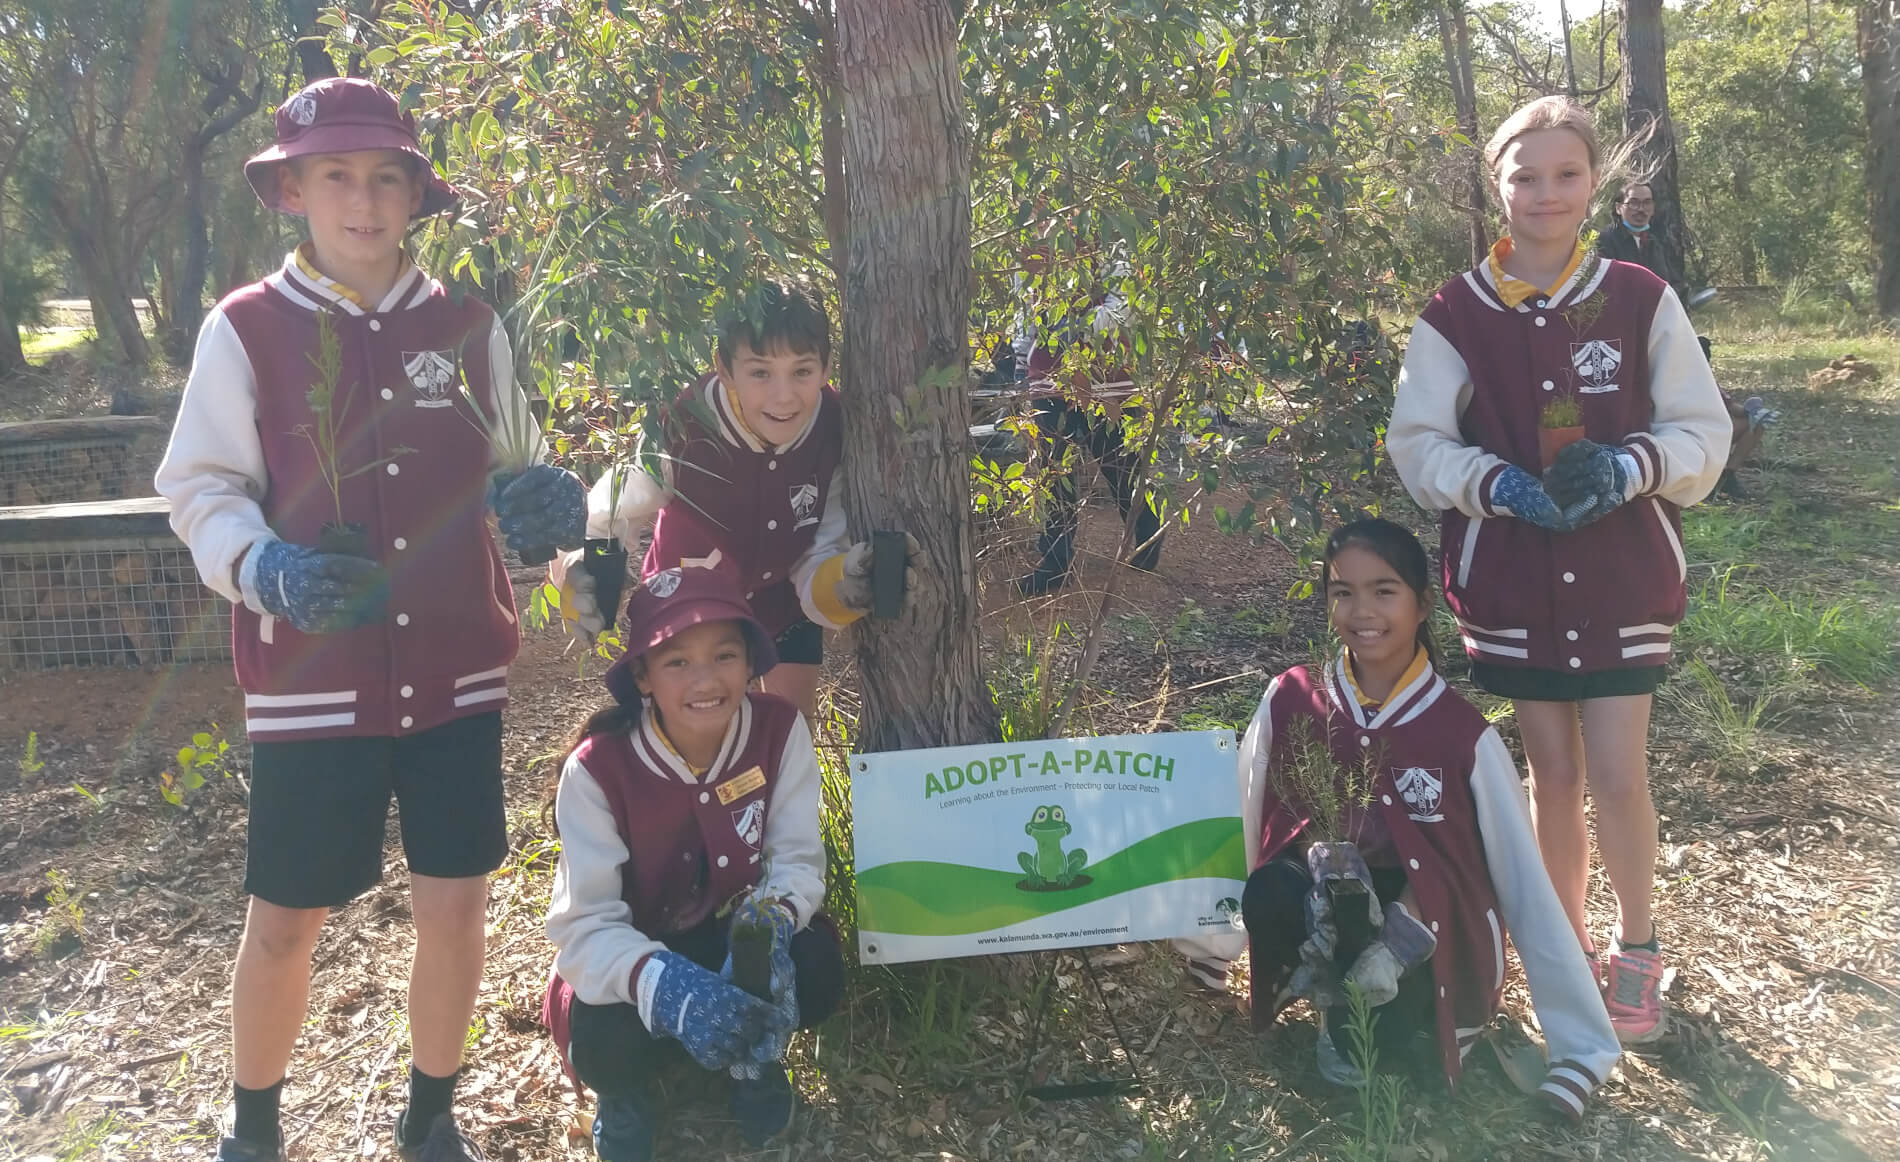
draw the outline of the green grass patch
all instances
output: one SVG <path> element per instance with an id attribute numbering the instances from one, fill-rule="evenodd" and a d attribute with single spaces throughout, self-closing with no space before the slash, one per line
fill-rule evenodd
<path id="1" fill-rule="evenodd" d="M 91 327 L 58 327 L 40 331 L 28 332 L 22 335 L 22 350 L 29 361 L 38 361 L 88 345 L 96 337 Z"/>
<path id="2" fill-rule="evenodd" d="M 1025 873 L 929 861 L 902 861 L 857 871 L 859 923 L 865 930 L 889 933 L 940 936 L 984 931 L 1048 915 L 1144 887 L 1186 878 L 1236 878 L 1245 868 L 1243 840 L 1238 818 L 1195 820 L 1148 837 L 1080 870 L 1091 882 L 1068 891 L 1029 892 L 1018 887 Z"/>
<path id="3" fill-rule="evenodd" d="M 1754 668 L 1784 671 L 1792 664 L 1865 686 L 1894 675 L 1900 668 L 1895 652 L 1896 633 L 1900 633 L 1900 607 L 1861 600 L 1825 600 L 1809 592 L 1796 591 L 1783 596 L 1766 587 L 1747 584 L 1739 579 L 1740 568 L 1732 567 L 1717 574 L 1691 595 L 1687 616 L 1677 630 L 1676 643 L 1685 653 L 1715 651 L 1744 661 Z"/>

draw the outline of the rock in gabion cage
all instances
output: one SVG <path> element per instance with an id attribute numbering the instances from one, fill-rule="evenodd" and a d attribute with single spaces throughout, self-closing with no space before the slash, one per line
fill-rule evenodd
<path id="1" fill-rule="evenodd" d="M 154 665 L 229 657 L 229 606 L 200 584 L 188 550 L 167 532 L 148 535 L 86 536 L 83 525 L 62 536 L 61 520 L 48 514 L 32 522 L 39 539 L 24 539 L 18 521 L 1 521 L 0 535 L 0 674 L 65 666 Z M 73 505 L 35 511 L 43 515 Z"/>
<path id="2" fill-rule="evenodd" d="M 148 417 L 100 417 L 83 419 L 0 425 L 0 507 L 108 500 L 151 495 L 158 442 L 163 440 L 163 425 Z"/>

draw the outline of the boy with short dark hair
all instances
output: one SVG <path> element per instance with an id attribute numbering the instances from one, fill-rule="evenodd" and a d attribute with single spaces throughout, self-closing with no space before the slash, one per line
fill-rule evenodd
<path id="1" fill-rule="evenodd" d="M 329 909 L 349 902 L 380 879 L 388 798 L 398 799 L 417 936 L 408 1014 L 412 1043 L 409 1100 L 395 1128 L 402 1157 L 440 1162 L 480 1158 L 448 1111 L 483 967 L 486 877 L 507 855 L 499 720 L 518 637 L 512 589 L 486 521 L 490 494 L 510 543 L 581 544 L 586 492 L 577 477 L 545 464 L 509 462 L 493 434 L 507 430 L 539 449 L 537 430 L 513 378 L 511 345 L 492 309 L 472 299 L 457 300 L 409 261 L 402 242 L 413 217 L 449 210 L 457 196 L 418 149 L 414 121 L 386 91 L 363 79 L 331 78 L 305 87 L 276 111 L 276 144 L 246 163 L 246 175 L 264 205 L 307 218 L 311 238 L 266 279 L 229 294 L 207 317 L 157 486 L 207 585 L 233 602 L 233 647 L 254 754 L 245 888 L 252 896 L 233 980 L 234 1124 L 217 1151 L 220 1162 L 270 1162 L 282 1156 L 277 1105 L 306 1009 L 313 949 Z"/>
<path id="2" fill-rule="evenodd" d="M 654 533 L 640 574 L 644 577 L 681 565 L 722 564 L 741 578 L 745 598 L 775 642 L 779 664 L 761 678 L 762 689 L 787 699 L 812 718 L 825 629 L 840 629 L 868 613 L 872 604 L 870 544 L 850 541 L 840 495 L 845 436 L 838 392 L 827 384 L 831 346 L 828 318 L 814 290 L 800 283 L 767 280 L 730 313 L 718 331 L 714 369 L 680 394 L 666 411 L 660 478 L 624 465 L 602 476 L 589 496 L 588 537 L 616 537 L 631 550 L 649 519 Z M 562 589 L 564 616 L 586 635 L 602 631 L 618 612 L 598 607 L 591 578 L 572 554 L 557 561 L 550 574 Z M 918 563 L 918 546 L 910 540 L 908 566 Z"/>

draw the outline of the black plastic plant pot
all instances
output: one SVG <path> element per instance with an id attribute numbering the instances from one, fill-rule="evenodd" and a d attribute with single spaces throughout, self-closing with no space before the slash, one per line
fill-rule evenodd
<path id="1" fill-rule="evenodd" d="M 628 553 L 619 541 L 612 538 L 590 538 L 585 542 L 582 565 L 593 581 L 596 601 L 602 616 L 610 629 L 617 621 L 620 599 L 627 579 Z"/>
<path id="2" fill-rule="evenodd" d="M 319 529 L 318 552 L 374 559 L 368 548 L 367 530 L 363 524 L 356 522 L 341 523 L 326 523 Z"/>
<path id="3" fill-rule="evenodd" d="M 1325 886 L 1330 898 L 1337 937 L 1334 961 L 1343 971 L 1351 966 L 1373 939 L 1366 887 L 1361 881 L 1349 880 L 1329 880 Z"/>

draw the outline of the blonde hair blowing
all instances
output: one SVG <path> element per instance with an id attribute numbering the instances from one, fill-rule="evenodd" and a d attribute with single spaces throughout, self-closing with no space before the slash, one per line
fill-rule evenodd
<path id="1" fill-rule="evenodd" d="M 1638 172 L 1632 164 L 1638 151 L 1649 142 L 1655 131 L 1653 118 L 1643 130 L 1619 144 L 1606 159 L 1599 141 L 1591 112 L 1572 97 L 1554 95 L 1541 98 L 1519 108 L 1498 127 L 1485 146 L 1483 158 L 1494 192 L 1498 192 L 1498 171 L 1502 155 L 1512 142 L 1525 134 L 1545 129 L 1563 129 L 1573 133 L 1584 143 L 1598 193 L 1617 181 L 1625 184 L 1648 183 L 1652 176 L 1649 167 Z"/>

